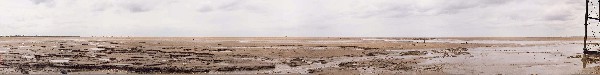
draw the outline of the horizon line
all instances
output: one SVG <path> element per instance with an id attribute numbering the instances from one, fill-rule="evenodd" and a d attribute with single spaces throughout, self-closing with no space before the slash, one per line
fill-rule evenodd
<path id="1" fill-rule="evenodd" d="M 359 37 L 370 38 L 399 38 L 397 37 L 404 38 L 444 38 L 463 37 L 529 37 L 534 38 L 553 37 L 585 37 L 583 36 L 74 36 L 70 35 L 66 36 L 60 35 L 35 35 L 31 36 L 27 35 L 12 35 L 6 36 L 2 35 L 1 37 L 197 37 L 216 38 L 245 38 L 262 37 L 287 37 L 291 38 L 306 37 L 323 38 L 338 37 L 342 38 L 346 37 L 353 38 Z M 592 36 L 587 36 L 590 37 L 594 37 Z"/>

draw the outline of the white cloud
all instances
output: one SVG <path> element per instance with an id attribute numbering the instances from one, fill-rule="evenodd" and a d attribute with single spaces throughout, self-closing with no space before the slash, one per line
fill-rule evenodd
<path id="1" fill-rule="evenodd" d="M 0 6 L 0 30 L 0 34 L 7 35 L 23 34 L 28 35 L 72 35 L 93 36 L 104 35 L 127 36 L 423 36 L 576 36 L 581 34 L 583 12 L 583 1 L 567 0 L 462 0 L 458 1 L 438 0 L 377 0 L 373 1 L 357 0 L 29 0 L 1 0 Z"/>

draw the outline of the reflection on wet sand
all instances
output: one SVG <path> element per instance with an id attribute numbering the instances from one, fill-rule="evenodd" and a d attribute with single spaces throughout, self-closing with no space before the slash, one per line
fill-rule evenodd
<path id="1" fill-rule="evenodd" d="M 590 64 L 595 64 L 600 63 L 597 61 L 600 61 L 600 54 L 581 54 L 581 60 L 583 64 L 583 66 L 582 64 L 583 68 L 587 68 L 587 65 Z"/>

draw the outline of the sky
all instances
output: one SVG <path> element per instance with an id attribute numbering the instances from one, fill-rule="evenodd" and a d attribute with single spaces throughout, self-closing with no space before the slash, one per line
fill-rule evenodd
<path id="1" fill-rule="evenodd" d="M 89 36 L 141 36 L 164 37 L 278 37 L 282 36 L 299 37 L 483 37 L 495 37 L 499 36 L 504 37 L 522 36 L 529 37 L 554 36 L 583 36 L 583 18 L 585 11 L 585 0 L 0 0 L 0 35 L 66 35 Z"/>

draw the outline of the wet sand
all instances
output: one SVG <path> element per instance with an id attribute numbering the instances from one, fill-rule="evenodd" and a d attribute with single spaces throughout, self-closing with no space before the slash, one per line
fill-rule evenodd
<path id="1" fill-rule="evenodd" d="M 582 39 L 577 37 L 465 37 L 417 38 L 393 38 L 389 37 L 383 38 L 361 37 L 116 37 L 112 38 L 98 37 L 0 37 L 0 54 L 2 62 L 0 66 L 0 74 L 598 74 L 600 67 L 596 64 L 597 58 L 593 55 L 582 55 Z"/>

